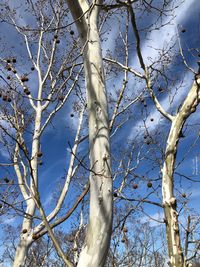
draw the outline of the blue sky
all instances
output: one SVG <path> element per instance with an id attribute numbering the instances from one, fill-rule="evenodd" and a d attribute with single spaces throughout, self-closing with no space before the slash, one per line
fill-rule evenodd
<path id="1" fill-rule="evenodd" d="M 157 111 L 147 93 L 145 93 L 144 98 L 148 105 L 145 110 L 139 100 L 128 112 L 116 119 L 116 125 L 125 122 L 111 139 L 111 146 L 113 166 L 113 170 L 121 172 L 114 182 L 114 189 L 118 190 L 124 175 L 124 170 L 128 161 L 128 155 L 134 146 L 132 167 L 136 167 L 128 178 L 126 187 L 122 192 L 123 196 L 138 198 L 142 197 L 151 191 L 146 186 L 147 180 L 152 180 L 154 188 L 158 187 L 158 191 L 151 194 L 151 200 L 160 201 L 161 181 L 156 179 L 160 177 L 159 164 L 152 161 L 155 155 L 160 157 L 165 145 L 166 135 L 169 129 L 169 124 Z M 49 211 L 54 207 L 54 198 L 62 186 L 69 162 L 70 152 L 68 141 L 72 144 L 75 137 L 78 120 L 78 115 L 73 111 L 72 104 L 76 96 L 73 93 L 64 107 L 55 117 L 42 138 L 41 144 L 43 152 L 43 165 L 39 167 L 39 186 L 44 207 Z M 173 44 L 178 48 L 177 32 L 183 47 L 186 60 L 191 67 L 197 70 L 197 55 L 200 51 L 199 38 L 200 31 L 199 24 L 199 18 L 200 4 L 199 0 L 187 0 L 174 10 L 174 17 L 170 24 L 143 36 L 142 43 L 142 53 L 146 63 L 150 65 L 150 59 L 155 60 L 158 56 L 158 50 Z M 177 163 L 181 161 L 184 154 L 190 151 L 185 161 L 178 167 L 177 171 L 198 180 L 200 172 L 200 162 L 199 139 L 191 150 L 189 150 L 199 133 L 200 108 L 188 120 L 184 133 L 185 137 L 180 142 L 177 157 Z M 166 92 L 157 95 L 161 103 L 167 111 L 174 112 L 186 95 L 192 84 L 193 76 L 180 62 L 180 57 L 174 55 L 174 59 L 168 67 L 167 74 L 173 78 L 173 82 L 169 83 Z M 14 51 L 19 61 L 17 66 L 20 73 L 30 71 L 31 65 L 27 60 L 27 55 L 19 44 L 20 40 L 19 36 L 11 26 L 4 23 L 0 25 L 0 36 L 4 36 L 4 40 L 9 48 L 15 46 Z M 200 195 L 199 183 L 193 183 L 176 175 L 175 180 L 177 197 L 181 198 L 181 193 L 191 194 L 189 206 L 194 208 L 199 212 L 198 200 Z M 78 173 L 73 185 L 66 199 L 65 210 L 69 208 L 82 189 L 88 175 L 83 168 Z M 111 32 L 107 41 L 103 42 L 103 55 L 106 56 L 106 51 L 110 49 L 115 59 L 115 42 L 119 32 L 117 27 L 112 26 L 118 24 L 118 16 L 112 16 L 108 21 L 106 27 L 111 28 Z M 117 90 L 121 87 L 124 76 L 122 72 L 107 77 L 107 88 L 109 97 L 116 100 Z M 143 84 L 129 74 L 129 80 L 127 92 L 127 97 L 135 97 L 145 88 Z M 155 218 L 162 217 L 162 209 L 146 204 L 143 210 Z M 135 52 L 134 43 L 129 51 L 130 56 L 129 65 L 135 69 L 141 71 Z M 37 88 L 37 77 L 34 71 L 28 84 L 34 93 Z M 156 142 L 149 146 L 144 143 L 145 127 L 147 128 L 150 136 Z M 78 151 L 80 156 L 87 154 L 88 142 L 87 140 L 82 143 Z M 22 219 L 9 217 L 3 220 L 4 224 L 17 224 Z M 1 146 L 0 162 L 7 162 L 8 158 L 7 152 Z M 140 28 L 153 21 L 154 16 L 149 16 L 144 22 L 138 22 Z M 13 176 L 13 170 L 1 168 L 2 176 L 7 175 Z M 77 218 L 78 212 L 65 225 L 69 231 L 71 222 Z M 120 158 L 126 153 L 123 166 L 118 167 Z M 134 42 L 133 33 L 130 26 L 129 35 L 130 42 Z M 138 183 L 139 187 L 136 191 L 130 186 L 133 182 Z M 67 41 L 66 35 L 61 42 L 60 51 L 66 46 L 63 40 Z M 20 22 L 32 21 L 30 17 L 24 17 Z M 8 55 L 6 49 L 2 49 L 3 58 Z M 188 52 L 188 48 L 198 48 L 198 51 L 193 51 Z M 84 118 L 84 126 L 87 126 L 87 114 Z M 82 135 L 87 134 L 87 128 L 83 128 Z M 112 113 L 112 102 L 109 106 L 110 116 Z M 137 157 L 141 157 L 141 163 L 137 164 Z M 183 79 L 183 83 L 179 89 L 180 83 L 179 78 Z M 80 90 L 84 90 L 84 82 L 82 82 Z M 149 219 L 143 214 L 143 222 Z M 163 24 L 167 21 L 168 17 L 164 17 Z M 180 32 L 182 28 L 186 29 L 185 33 Z M 120 206 L 121 202 L 116 201 L 116 205 Z M 84 224 L 87 220 L 87 216 L 84 216 Z M 158 225 L 152 221 L 152 226 Z M 119 40 L 117 45 L 122 45 Z M 174 99 L 170 106 L 171 98 Z M 194 167 L 199 170 L 194 172 Z M 175 95 L 176 87 L 178 93 Z M 118 60 L 123 60 L 120 56 Z M 124 27 L 122 27 L 122 35 Z"/>

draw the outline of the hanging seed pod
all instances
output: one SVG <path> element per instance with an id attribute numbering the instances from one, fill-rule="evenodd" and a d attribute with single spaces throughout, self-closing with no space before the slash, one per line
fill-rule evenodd
<path id="1" fill-rule="evenodd" d="M 5 183 L 9 183 L 9 179 L 6 177 L 5 176 L 4 181 Z"/>
<path id="2" fill-rule="evenodd" d="M 2 100 L 6 102 L 8 97 L 6 96 L 8 95 L 3 95 L 2 99 L 4 99 Z"/>
<path id="3" fill-rule="evenodd" d="M 8 71 L 11 71 L 12 69 L 10 65 L 8 65 L 7 68 Z"/>
<path id="4" fill-rule="evenodd" d="M 132 189 L 137 189 L 138 187 L 138 186 L 135 182 L 132 187 L 134 188 Z"/>
<path id="5" fill-rule="evenodd" d="M 64 99 L 64 96 L 60 96 L 57 98 L 61 101 L 65 100 Z"/>
<path id="6" fill-rule="evenodd" d="M 24 93 L 27 95 L 30 95 L 30 92 L 28 88 L 27 87 L 24 89 Z"/>
<path id="7" fill-rule="evenodd" d="M 147 187 L 150 188 L 152 187 L 152 182 L 150 180 L 147 184 Z"/>
<path id="8" fill-rule="evenodd" d="M 23 76 L 22 78 L 21 76 L 21 81 L 23 82 L 27 82 L 29 80 L 27 76 Z"/>

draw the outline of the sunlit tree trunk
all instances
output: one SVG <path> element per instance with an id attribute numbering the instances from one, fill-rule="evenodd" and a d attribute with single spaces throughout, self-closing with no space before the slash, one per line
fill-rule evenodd
<path id="1" fill-rule="evenodd" d="M 181 245 L 179 225 L 176 198 L 174 194 L 174 166 L 176 158 L 177 148 L 178 143 L 182 133 L 182 129 L 188 117 L 195 111 L 200 99 L 199 95 L 200 79 L 197 74 L 193 85 L 177 115 L 173 117 L 171 127 L 168 138 L 167 143 L 165 154 L 165 158 L 163 167 L 162 171 L 163 177 L 162 191 L 163 197 L 163 202 L 165 217 L 166 229 L 168 248 L 169 257 L 170 261 L 170 267 L 184 267 L 184 258 L 183 251 Z"/>
<path id="2" fill-rule="evenodd" d="M 34 200 L 33 197 L 35 194 L 37 188 L 38 182 L 38 162 L 39 142 L 40 136 L 41 118 L 42 110 L 40 106 L 41 105 L 39 105 L 36 112 L 35 122 L 35 126 L 32 144 L 32 152 L 30 164 L 30 174 L 29 172 L 30 178 L 30 191 L 27 196 L 26 203 L 27 207 L 26 208 L 26 214 L 23 221 L 22 226 L 21 234 L 19 243 L 16 250 L 16 253 L 13 265 L 13 267 L 17 267 L 24 266 L 28 252 L 28 250 L 30 246 L 33 241 L 32 234 L 32 223 L 35 212 L 36 205 Z M 18 172 L 17 175 L 19 175 Z"/>
<path id="3" fill-rule="evenodd" d="M 112 223 L 112 184 L 110 158 L 109 139 L 109 130 L 105 81 L 98 27 L 99 8 L 93 5 L 89 7 L 86 1 L 76 1 L 68 0 L 68 5 L 75 20 L 81 39 L 82 39 L 84 64 L 87 92 L 87 102 L 89 121 L 89 132 L 90 166 L 90 202 L 89 221 L 85 241 L 80 256 L 78 264 L 79 267 L 104 266 L 110 243 Z M 102 1 L 94 1 L 94 3 L 100 4 Z"/>

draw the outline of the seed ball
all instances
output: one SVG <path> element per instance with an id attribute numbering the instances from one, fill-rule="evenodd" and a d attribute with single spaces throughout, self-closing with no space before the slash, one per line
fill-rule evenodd
<path id="1" fill-rule="evenodd" d="M 4 179 L 5 183 L 9 183 L 9 180 L 6 176 Z"/>
<path id="2" fill-rule="evenodd" d="M 16 74 L 18 72 L 15 70 L 13 70 L 13 73 Z"/>
<path id="3" fill-rule="evenodd" d="M 72 113 L 69 115 L 72 117 L 74 117 L 74 114 Z"/>
<path id="4" fill-rule="evenodd" d="M 43 164 L 42 160 L 41 162 L 40 160 L 39 165 L 42 166 Z"/>
<path id="5" fill-rule="evenodd" d="M 59 44 L 60 42 L 59 38 L 57 41 L 56 39 L 56 43 Z"/>
<path id="6" fill-rule="evenodd" d="M 58 37 L 58 35 L 54 35 L 54 39 L 57 39 Z"/>
<path id="7" fill-rule="evenodd" d="M 30 92 L 28 88 L 26 88 L 25 87 L 24 92 L 26 95 L 30 95 Z"/>
<path id="8" fill-rule="evenodd" d="M 64 97 L 63 96 L 59 96 L 59 100 L 62 101 L 64 100 Z"/>
<path id="9" fill-rule="evenodd" d="M 11 60 L 9 59 L 5 60 L 8 62 L 6 63 L 11 63 Z"/>
<path id="10" fill-rule="evenodd" d="M 144 107 L 147 107 L 147 104 L 144 104 Z"/>
<path id="11" fill-rule="evenodd" d="M 7 69 L 9 71 L 13 70 L 12 69 L 11 66 L 8 66 Z"/>
<path id="12" fill-rule="evenodd" d="M 10 80 L 12 78 L 9 76 L 7 76 L 7 79 Z"/>
<path id="13" fill-rule="evenodd" d="M 8 102 L 11 102 L 12 100 L 9 96 L 7 99 Z"/>
<path id="14" fill-rule="evenodd" d="M 3 95 L 3 99 L 2 97 L 3 101 L 7 101 L 7 95 Z"/>
<path id="15" fill-rule="evenodd" d="M 183 198 L 186 198 L 186 194 L 184 192 L 182 195 Z"/>
<path id="16" fill-rule="evenodd" d="M 31 67 L 31 71 L 34 71 L 36 69 L 33 67 Z"/>
<path id="17" fill-rule="evenodd" d="M 150 188 L 152 187 L 152 182 L 149 181 L 147 184 L 147 187 Z"/>
<path id="18" fill-rule="evenodd" d="M 74 35 L 74 31 L 72 29 L 70 32 L 71 35 Z"/>
<path id="19" fill-rule="evenodd" d="M 182 29 L 181 32 L 184 33 L 186 32 L 186 29 Z"/>
<path id="20" fill-rule="evenodd" d="M 0 204 L 0 208 L 4 207 L 2 206 L 4 205 Z"/>
<path id="21" fill-rule="evenodd" d="M 16 58 L 13 58 L 12 61 L 14 63 L 16 63 Z"/>
<path id="22" fill-rule="evenodd" d="M 155 120 L 152 118 L 149 120 L 153 122 Z"/>
<path id="23" fill-rule="evenodd" d="M 124 243 L 125 243 L 125 239 L 122 239 L 121 242 Z"/>
<path id="24" fill-rule="evenodd" d="M 137 184 L 133 184 L 133 189 L 137 189 L 138 187 L 138 185 Z"/>

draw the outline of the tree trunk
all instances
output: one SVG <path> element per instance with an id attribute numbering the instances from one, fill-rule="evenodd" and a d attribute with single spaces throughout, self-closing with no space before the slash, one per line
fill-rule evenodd
<path id="1" fill-rule="evenodd" d="M 87 91 L 87 102 L 89 121 L 89 138 L 90 160 L 90 166 L 91 170 L 90 175 L 90 201 L 89 220 L 87 232 L 84 245 L 81 252 L 78 264 L 78 267 L 97 267 L 104 266 L 109 248 L 112 228 L 112 183 L 110 157 L 109 140 L 109 126 L 108 119 L 107 102 L 105 86 L 105 81 L 102 57 L 98 27 L 98 21 L 99 9 L 96 5 L 87 14 L 86 10 L 89 7 L 85 1 L 74 1 L 68 0 L 68 4 L 74 18 L 77 19 L 86 12 L 85 17 L 77 21 L 77 27 L 84 46 L 83 57 Z"/>
<path id="2" fill-rule="evenodd" d="M 30 246 L 33 241 L 32 236 L 32 224 L 36 206 L 34 199 L 32 197 L 36 193 L 38 182 L 38 160 L 39 144 L 40 132 L 41 120 L 42 110 L 40 106 L 39 106 L 36 112 L 35 122 L 35 126 L 32 144 L 32 152 L 31 156 L 30 173 L 29 172 L 30 178 L 30 190 L 28 199 L 26 199 L 26 216 L 25 216 L 23 221 L 20 239 L 20 241 L 17 247 L 13 267 L 19 267 L 24 266 L 28 252 L 28 250 Z M 28 183 L 27 178 L 27 177 L 24 177 L 24 181 L 25 179 Z M 23 231 L 27 231 L 24 234 Z"/>
<path id="3" fill-rule="evenodd" d="M 199 75 L 196 75 L 193 85 L 183 103 L 182 106 L 176 116 L 173 117 L 171 127 L 168 138 L 167 143 L 165 154 L 165 158 L 163 167 L 162 172 L 163 177 L 162 186 L 163 203 L 164 209 L 166 227 L 166 231 L 168 247 L 168 251 L 170 263 L 170 267 L 183 267 L 185 259 L 184 258 L 183 251 L 181 247 L 177 207 L 176 199 L 174 195 L 174 166 L 176 158 L 177 148 L 178 143 L 181 135 L 184 124 L 191 113 L 195 112 L 196 108 L 199 103 L 200 99 L 199 91 L 200 85 L 200 79 Z"/>
<path id="4" fill-rule="evenodd" d="M 13 265 L 13 267 L 21 267 L 25 265 L 26 258 L 28 253 L 28 250 L 32 242 L 32 234 L 29 232 L 31 231 L 32 219 L 30 218 L 24 218 L 24 220 L 22 226 L 22 230 L 20 238 L 20 241 L 17 247 Z M 28 204 L 27 205 L 26 213 L 30 214 L 34 213 L 33 212 L 32 208 L 34 207 L 34 203 L 30 203 L 34 200 L 30 199 Z M 23 234 L 23 230 L 25 230 L 28 232 L 24 233 Z"/>

